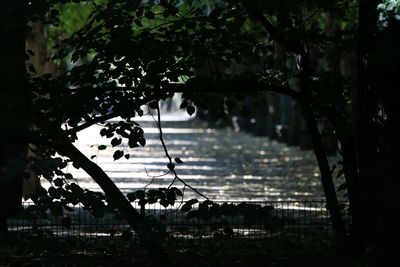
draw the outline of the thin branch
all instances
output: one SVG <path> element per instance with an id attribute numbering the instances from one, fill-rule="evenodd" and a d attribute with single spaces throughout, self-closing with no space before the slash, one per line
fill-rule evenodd
<path id="1" fill-rule="evenodd" d="M 164 150 L 165 154 L 169 161 L 169 165 L 170 163 L 172 167 L 174 164 L 170 155 L 168 151 L 164 140 L 163 135 L 161 124 L 161 119 L 160 110 L 158 104 L 156 109 L 157 111 L 157 118 L 158 124 L 157 122 L 159 133 L 159 138 Z M 196 189 L 185 182 L 185 181 L 178 177 L 178 176 L 174 168 L 170 168 L 171 173 L 173 174 L 174 178 L 173 182 L 177 180 L 181 182 L 184 186 L 189 188 L 199 195 L 208 200 L 209 200 L 209 198 Z M 170 184 L 169 188 L 171 186 Z"/>
<path id="2" fill-rule="evenodd" d="M 145 185 L 144 190 L 146 190 L 148 186 L 149 186 L 153 183 L 156 178 L 159 178 L 167 175 L 170 174 L 170 171 L 167 172 L 163 174 L 154 176 L 150 175 L 149 174 L 146 168 L 145 167 L 145 171 L 147 176 L 152 178 L 152 179 L 149 183 Z"/>
<path id="3" fill-rule="evenodd" d="M 119 116 L 118 114 L 114 113 L 110 113 L 105 115 L 94 117 L 91 120 L 87 121 L 86 122 L 71 129 L 67 130 L 66 129 L 67 134 L 71 134 L 76 133 L 89 127 L 100 122 L 103 122 L 116 117 Z"/>
<path id="4" fill-rule="evenodd" d="M 120 114 L 118 113 L 113 112 L 105 115 L 95 117 L 88 121 L 80 125 L 68 130 L 64 130 L 68 135 L 75 134 L 82 130 L 83 130 L 91 126 L 100 122 L 103 122 L 110 119 L 120 116 Z M 135 105 L 137 106 L 141 106 L 158 98 L 160 96 L 156 94 L 151 95 L 147 97 L 143 97 L 142 99 L 136 99 L 135 101 Z M 128 89 L 124 87 L 118 87 L 116 88 L 126 89 Z M 149 90 L 149 92 L 154 92 L 154 89 L 153 91 Z"/>
<path id="5" fill-rule="evenodd" d="M 253 79 L 240 77 L 236 79 L 216 81 L 210 80 L 203 78 L 190 78 L 184 83 L 175 83 L 163 82 L 160 89 L 155 90 L 154 88 L 141 89 L 141 93 L 156 93 L 144 99 L 139 99 L 137 105 L 143 105 L 155 100 L 157 100 L 157 93 L 205 93 L 226 94 L 247 93 L 245 94 L 264 92 L 269 91 L 289 96 L 295 99 L 301 98 L 302 97 L 300 93 L 291 89 L 287 86 L 267 83 L 262 81 L 259 81 L 255 78 Z M 134 88 L 117 86 L 115 87 L 109 87 L 105 90 L 112 91 L 134 91 L 138 89 Z M 84 127 L 83 125 L 78 127 Z"/>

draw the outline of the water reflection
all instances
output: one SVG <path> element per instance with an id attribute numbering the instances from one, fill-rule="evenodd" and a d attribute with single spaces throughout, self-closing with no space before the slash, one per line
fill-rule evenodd
<path id="1" fill-rule="evenodd" d="M 168 123 L 163 130 L 165 140 L 171 156 L 181 158 L 184 164 L 176 164 L 176 170 L 180 177 L 194 187 L 214 200 L 285 200 L 318 199 L 323 197 L 318 170 L 314 156 L 311 151 L 304 151 L 260 137 L 255 138 L 249 134 L 235 132 L 229 129 L 208 129 L 204 127 L 191 128 L 186 121 L 177 123 Z M 167 163 L 163 149 L 158 139 L 158 129 L 148 122 L 144 129 L 147 145 L 143 148 L 129 149 L 125 143 L 121 149 L 132 154 L 129 160 L 123 159 L 114 162 L 112 156 L 115 149 L 109 145 L 109 141 L 99 135 L 100 127 L 94 126 L 80 133 L 77 145 L 87 156 L 96 155 L 93 161 L 100 165 L 124 193 L 144 188 L 156 176 L 165 175 L 156 178 L 147 188 L 156 188 L 169 186 L 173 179 L 172 174 L 163 175 L 168 172 Z M 98 186 L 91 182 L 91 178 L 81 170 L 76 170 L 70 165 L 68 171 L 72 173 L 80 185 L 92 189 L 99 190 Z M 189 190 L 185 190 L 185 199 L 199 197 Z M 96 146 L 101 144 L 108 145 L 107 150 L 97 151 Z M 182 187 L 177 182 L 176 187 Z"/>

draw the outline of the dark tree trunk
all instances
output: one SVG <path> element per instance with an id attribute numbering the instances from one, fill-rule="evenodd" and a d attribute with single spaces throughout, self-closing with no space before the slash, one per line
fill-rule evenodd
<path id="1" fill-rule="evenodd" d="M 318 128 L 315 116 L 312 111 L 306 105 L 302 110 L 304 115 L 307 126 L 311 139 L 313 145 L 313 149 L 316 156 L 319 168 L 321 175 L 321 180 L 323 187 L 324 192 L 327 203 L 327 208 L 331 218 L 335 235 L 338 245 L 340 249 L 344 249 L 347 241 L 347 235 L 340 208 L 337 198 L 336 193 L 335 187 L 333 183 L 332 175 L 331 170 L 323 144 L 322 138 Z"/>
<path id="2" fill-rule="evenodd" d="M 309 56 L 301 43 L 288 42 L 285 38 L 262 13 L 248 1 L 240 1 L 248 11 L 250 15 L 259 21 L 273 38 L 283 47 L 292 53 L 299 57 L 300 68 L 299 69 L 299 90 L 304 99 L 300 99 L 300 104 L 312 142 L 314 151 L 317 159 L 321 175 L 321 180 L 325 195 L 335 234 L 339 249 L 344 249 L 347 240 L 345 227 L 343 221 L 332 178 L 331 171 L 320 133 L 318 128 L 317 121 L 310 102 L 311 94 L 309 86 L 311 75 L 311 64 Z"/>
<path id="3" fill-rule="evenodd" d="M 308 55 L 304 54 L 301 57 L 299 75 L 299 82 L 300 90 L 306 98 L 300 103 L 303 115 L 306 123 L 318 164 L 321 176 L 321 180 L 327 204 L 327 208 L 331 218 L 334 231 L 338 247 L 338 248 L 342 253 L 346 249 L 347 239 L 347 234 L 343 220 L 342 215 L 338 201 L 335 188 L 332 177 L 331 169 L 328 161 L 327 154 L 325 150 L 322 137 L 320 133 L 315 115 L 306 97 L 310 97 L 309 80 L 311 76 L 311 67 Z"/>
<path id="4" fill-rule="evenodd" d="M 373 120 L 376 104 L 373 94 L 376 88 L 373 88 L 373 78 L 374 74 L 371 63 L 371 58 L 375 41 L 377 18 L 377 5 L 379 1 L 373 0 L 361 0 L 359 3 L 359 26 L 357 56 L 357 86 L 352 93 L 352 107 L 354 126 L 354 134 L 356 142 L 357 155 L 360 185 L 360 204 L 363 224 L 360 225 L 362 234 L 360 242 L 365 244 L 370 247 L 371 255 L 375 254 L 376 238 L 379 234 L 379 222 L 378 215 L 381 205 L 380 201 L 381 197 L 381 183 L 378 179 L 377 168 L 378 157 L 377 152 L 377 147 L 373 147 L 376 142 L 374 135 L 375 126 Z M 371 263 L 375 261 L 376 256 L 371 256 Z"/>
<path id="5" fill-rule="evenodd" d="M 25 14 L 27 2 L 20 0 L 0 3 L 0 71 L 1 75 L 0 86 L 0 197 L 0 224 L 3 231 L 7 229 L 6 220 L 7 218 L 15 215 L 21 207 L 22 193 L 22 181 L 26 163 L 27 141 L 29 126 L 30 89 L 27 82 L 25 63 L 25 43 L 26 23 Z"/>
<path id="6" fill-rule="evenodd" d="M 106 195 L 108 199 L 112 200 L 112 204 L 121 212 L 121 214 L 136 232 L 142 245 L 149 253 L 153 261 L 153 265 L 159 267 L 163 266 L 167 267 L 172 265 L 163 248 L 163 239 L 162 237 L 163 233 L 159 233 L 146 224 L 146 222 L 141 215 L 131 204 L 114 183 L 102 169 L 83 154 L 72 144 L 67 141 L 60 144 L 55 144 L 55 147 L 60 154 L 69 158 L 92 177 L 95 182 L 99 185 Z"/>
<path id="7" fill-rule="evenodd" d="M 292 109 L 290 113 L 288 131 L 288 137 L 287 144 L 290 146 L 296 146 L 300 145 L 300 130 L 301 118 L 299 110 L 299 105 L 297 101 L 293 100 L 291 101 Z"/>

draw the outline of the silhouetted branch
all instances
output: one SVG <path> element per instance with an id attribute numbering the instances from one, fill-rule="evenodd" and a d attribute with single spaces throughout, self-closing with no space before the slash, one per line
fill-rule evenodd
<path id="1" fill-rule="evenodd" d="M 293 53 L 302 55 L 305 51 L 302 48 L 300 44 L 292 42 L 286 39 L 268 19 L 268 18 L 261 13 L 257 8 L 253 6 L 246 0 L 242 0 L 241 2 L 245 8 L 246 8 L 250 15 L 257 19 L 271 36 L 277 43 L 288 50 Z"/>
<path id="2" fill-rule="evenodd" d="M 173 162 L 171 157 L 167 149 L 165 142 L 163 138 L 163 134 L 161 124 L 161 118 L 159 106 L 157 104 L 157 124 L 159 132 L 159 138 L 164 150 L 165 154 L 169 161 L 169 165 L 168 167 L 172 174 L 173 174 L 174 178 L 169 188 L 173 185 L 176 180 L 180 181 L 184 186 L 189 188 L 199 195 L 208 200 L 209 198 L 196 189 L 185 182 L 185 181 L 178 177 L 174 167 L 175 165 Z"/>

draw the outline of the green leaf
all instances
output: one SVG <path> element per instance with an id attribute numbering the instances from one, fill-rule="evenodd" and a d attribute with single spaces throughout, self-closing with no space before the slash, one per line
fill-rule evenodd
<path id="1" fill-rule="evenodd" d="M 69 179 L 67 180 L 72 179 L 73 179 L 73 175 L 70 173 L 66 173 L 65 175 L 65 179 Z"/>
<path id="2" fill-rule="evenodd" d="M 117 160 L 121 158 L 124 154 L 124 152 L 120 150 L 116 150 L 113 155 L 114 160 Z"/>

